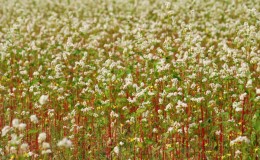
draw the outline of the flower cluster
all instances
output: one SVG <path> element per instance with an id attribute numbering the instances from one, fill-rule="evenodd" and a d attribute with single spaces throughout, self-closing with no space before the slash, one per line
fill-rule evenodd
<path id="1" fill-rule="evenodd" d="M 0 0 L 0 127 L 1 131 L 0 146 L 0 159 L 66 159 L 222 159 L 258 159 L 260 154 L 259 146 L 260 142 L 260 34 L 259 30 L 260 4 L 255 0 L 231 0 L 225 1 L 207 0 L 179 0 L 175 1 L 159 0 L 45 0 Z"/>

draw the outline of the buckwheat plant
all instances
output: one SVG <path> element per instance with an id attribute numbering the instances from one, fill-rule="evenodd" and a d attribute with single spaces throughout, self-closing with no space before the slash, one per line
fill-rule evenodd
<path id="1" fill-rule="evenodd" d="M 16 159 L 30 160 L 111 159 L 125 160 L 150 159 L 158 160 L 207 159 L 244 159 L 251 160 L 260 158 L 260 18 L 260 5 L 259 0 L 107 0 L 0 0 L 0 160 Z"/>

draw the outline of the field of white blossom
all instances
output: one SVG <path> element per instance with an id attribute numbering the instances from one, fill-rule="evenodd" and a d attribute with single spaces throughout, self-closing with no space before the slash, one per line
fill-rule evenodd
<path id="1" fill-rule="evenodd" d="M 122 160 L 246 160 L 258 160 L 260 156 L 260 0 L 254 0 L 59 0 L 0 0 L 0 160 L 91 160 L 95 159 Z"/>

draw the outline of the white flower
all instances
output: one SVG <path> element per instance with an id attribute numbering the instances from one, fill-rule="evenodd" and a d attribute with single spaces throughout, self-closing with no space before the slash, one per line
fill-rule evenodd
<path id="1" fill-rule="evenodd" d="M 12 126 L 16 128 L 20 127 L 19 126 L 19 120 L 17 119 L 13 119 L 12 122 Z"/>
<path id="2" fill-rule="evenodd" d="M 24 123 L 20 123 L 18 128 L 20 129 L 18 130 L 24 130 L 26 128 L 26 124 Z"/>
<path id="3" fill-rule="evenodd" d="M 235 158 L 240 157 L 238 156 L 242 153 L 241 152 L 240 150 L 236 150 L 235 154 Z"/>
<path id="4" fill-rule="evenodd" d="M 111 111 L 110 116 L 112 117 L 116 117 L 117 119 L 118 115 L 118 114 L 113 111 Z"/>
<path id="5" fill-rule="evenodd" d="M 60 141 L 58 142 L 57 146 L 60 147 L 70 148 L 72 146 L 72 142 L 68 139 L 66 137 L 64 138 Z"/>
<path id="6" fill-rule="evenodd" d="M 49 149 L 45 150 L 44 151 L 43 149 L 42 154 L 48 154 L 53 152 Z"/>
<path id="7" fill-rule="evenodd" d="M 220 135 L 221 133 L 221 131 L 219 130 L 215 132 L 216 135 Z"/>
<path id="8" fill-rule="evenodd" d="M 20 147 L 22 151 L 26 151 L 27 150 L 29 146 L 28 143 L 23 143 L 23 145 L 22 143 Z"/>
<path id="9" fill-rule="evenodd" d="M 2 138 L 4 136 L 10 131 L 11 127 L 9 126 L 5 126 L 2 130 L 2 136 L 1 134 Z"/>
<path id="10" fill-rule="evenodd" d="M 240 112 L 244 109 L 238 107 L 236 108 L 235 109 L 236 112 Z"/>
<path id="11" fill-rule="evenodd" d="M 11 147 L 10 148 L 10 152 L 12 153 L 16 153 L 17 151 L 15 147 L 13 146 Z"/>
<path id="12" fill-rule="evenodd" d="M 15 145 L 21 144 L 19 143 L 21 142 L 20 138 L 17 138 L 19 137 L 15 134 L 11 134 L 11 137 L 10 144 Z"/>
<path id="13" fill-rule="evenodd" d="M 247 95 L 247 93 L 242 93 L 244 94 L 241 94 L 239 98 L 240 98 L 241 101 L 243 101 Z"/>
<path id="14" fill-rule="evenodd" d="M 39 144 L 40 143 L 46 140 L 46 133 L 43 132 L 39 134 L 38 139 Z"/>
<path id="15" fill-rule="evenodd" d="M 173 131 L 174 128 L 173 127 L 169 127 L 168 130 L 169 133 Z"/>
<path id="16" fill-rule="evenodd" d="M 260 94 L 260 88 L 256 88 L 256 94 Z"/>
<path id="17" fill-rule="evenodd" d="M 233 108 L 241 107 L 242 105 L 242 103 L 240 102 L 235 102 L 232 104 Z"/>
<path id="18" fill-rule="evenodd" d="M 0 155 L 2 155 L 3 157 L 4 153 L 2 147 L 1 149 L 0 147 Z"/>
<path id="19" fill-rule="evenodd" d="M 115 146 L 113 150 L 118 156 L 119 152 L 119 147 L 117 146 L 116 147 Z"/>
<path id="20" fill-rule="evenodd" d="M 238 136 L 238 137 L 230 142 L 230 146 L 232 146 L 237 143 L 239 142 L 243 142 L 244 141 L 246 143 L 250 143 L 250 140 L 245 136 Z"/>
<path id="21" fill-rule="evenodd" d="M 30 118 L 31 122 L 36 123 L 34 124 L 38 123 L 38 117 L 37 119 L 36 115 L 31 115 Z"/>
<path id="22" fill-rule="evenodd" d="M 170 102 L 167 106 L 166 104 L 165 111 L 167 111 L 173 107 L 173 106 Z"/>
<path id="23" fill-rule="evenodd" d="M 253 80 L 249 79 L 246 85 L 247 88 L 252 88 L 253 86 L 252 85 L 252 81 Z"/>
<path id="24" fill-rule="evenodd" d="M 50 144 L 46 142 L 43 142 L 42 147 L 44 149 L 49 149 L 50 148 Z"/>
<path id="25" fill-rule="evenodd" d="M 43 105 L 47 102 L 49 96 L 47 95 L 42 95 L 39 100 L 39 102 L 42 106 Z"/>
<path id="26" fill-rule="evenodd" d="M 28 152 L 28 156 L 30 157 L 33 156 L 34 153 L 32 152 Z"/>
<path id="27" fill-rule="evenodd" d="M 157 128 L 153 128 L 152 132 L 154 133 L 158 133 L 158 132 Z"/>

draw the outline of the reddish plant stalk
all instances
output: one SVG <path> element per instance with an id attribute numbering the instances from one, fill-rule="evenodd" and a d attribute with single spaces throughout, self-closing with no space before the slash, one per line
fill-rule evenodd
<path id="1" fill-rule="evenodd" d="M 220 131 L 220 141 L 219 139 L 220 143 L 219 141 L 220 145 L 220 156 L 224 155 L 223 154 L 223 140 L 224 142 L 223 137 L 223 130 L 222 119 L 221 117 Z"/>
<path id="2" fill-rule="evenodd" d="M 244 117 L 245 115 L 245 104 L 247 97 L 243 100 L 243 103 L 242 108 L 243 106 L 242 111 L 241 124 L 241 132 L 243 136 L 245 129 L 245 127 L 244 129 L 245 121 Z"/>
<path id="3" fill-rule="evenodd" d="M 203 127 L 201 127 L 201 135 L 202 141 L 201 145 L 202 149 L 202 157 L 201 157 L 203 160 L 206 159 L 205 150 L 205 138 L 204 140 L 205 132 L 205 128 Z M 202 106 L 200 106 L 201 112 L 201 119 L 203 123 L 204 121 L 204 111 Z"/>
<path id="4" fill-rule="evenodd" d="M 190 105 L 189 105 L 186 110 L 186 112 L 188 116 L 188 118 L 186 124 L 186 130 L 187 128 L 186 137 L 186 158 L 190 159 L 189 158 L 189 134 L 188 129 L 189 131 L 189 125 L 190 111 Z"/>
<path id="5" fill-rule="evenodd" d="M 111 153 L 112 141 L 111 126 L 111 120 L 110 116 L 108 116 L 109 118 L 108 117 L 109 121 L 107 129 L 108 141 L 106 152 L 106 155 L 108 159 L 111 159 Z"/>

